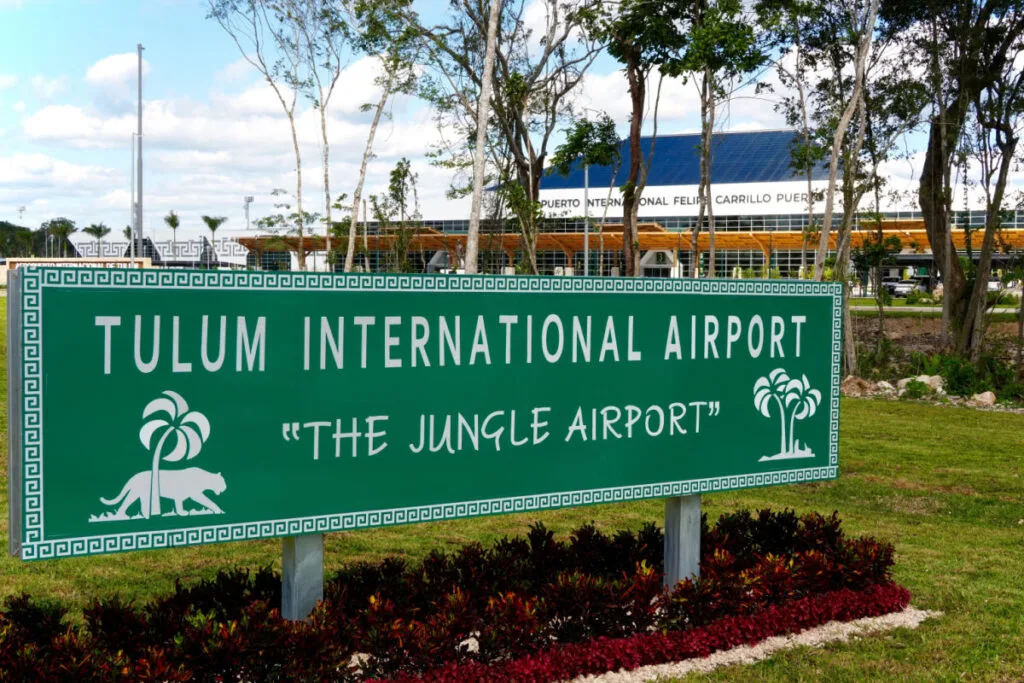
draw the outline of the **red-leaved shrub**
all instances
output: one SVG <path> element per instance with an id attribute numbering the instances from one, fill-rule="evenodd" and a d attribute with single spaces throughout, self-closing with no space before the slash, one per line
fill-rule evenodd
<path id="1" fill-rule="evenodd" d="M 68 624 L 64 606 L 24 595 L 9 597 L 0 611 L 0 680 L 319 680 L 342 681 L 364 677 L 443 676 L 435 672 L 485 672 L 488 680 L 546 680 L 549 653 L 604 662 L 589 650 L 593 642 L 612 643 L 622 661 L 705 651 L 714 645 L 762 638 L 765 627 L 786 630 L 792 619 L 780 617 L 797 604 L 825 615 L 837 604 L 874 605 L 891 590 L 892 546 L 870 538 L 846 539 L 836 516 L 765 511 L 724 514 L 712 528 L 702 519 L 701 576 L 666 589 L 662 585 L 663 534 L 654 524 L 608 536 L 591 524 L 575 529 L 564 542 L 538 522 L 524 538 L 504 538 L 489 548 L 475 542 L 447 554 L 435 550 L 415 566 L 398 557 L 348 566 L 325 582 L 325 599 L 306 623 L 284 622 L 277 609 L 281 598 L 280 577 L 270 570 L 227 570 L 190 586 L 177 583 L 173 592 L 141 607 L 114 597 L 93 602 L 83 610 L 83 625 Z M 567 664 L 551 671 L 581 673 Z"/>

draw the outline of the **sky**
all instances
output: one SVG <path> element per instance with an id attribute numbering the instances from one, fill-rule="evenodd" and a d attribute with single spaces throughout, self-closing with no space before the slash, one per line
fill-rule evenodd
<path id="1" fill-rule="evenodd" d="M 34 227 L 55 216 L 68 216 L 81 227 L 101 221 L 119 233 L 130 221 L 131 137 L 136 128 L 137 43 L 143 44 L 144 223 L 147 236 L 170 237 L 162 218 L 173 208 L 181 218 L 180 237 L 200 234 L 202 214 L 227 216 L 228 221 L 217 235 L 246 231 L 243 197 L 252 195 L 251 220 L 276 212 L 273 188 L 295 189 L 294 160 L 287 121 L 272 89 L 242 58 L 231 38 L 207 15 L 205 0 L 0 0 L 0 219 Z M 397 160 L 408 156 L 418 177 L 422 213 L 425 218 L 468 218 L 468 202 L 451 202 L 444 197 L 452 172 L 431 166 L 424 154 L 439 135 L 428 107 L 410 96 L 395 101 L 391 117 L 379 129 L 364 194 L 382 191 Z M 376 99 L 375 59 L 366 57 L 349 62 L 329 109 L 332 195 L 353 192 L 372 114 L 360 110 L 362 104 Z M 629 108 L 625 78 L 607 55 L 598 58 L 577 95 L 578 105 L 607 111 L 625 134 Z M 303 162 L 305 209 L 323 211 L 318 114 L 304 101 L 297 116 Z M 668 79 L 663 86 L 658 133 L 694 132 L 699 127 L 699 103 L 695 86 Z M 747 89 L 721 115 L 724 130 L 780 129 L 785 124 L 770 100 Z M 914 159 L 894 165 L 891 172 L 910 181 L 915 175 Z M 421 13 L 440 12 L 446 2 L 431 0 L 418 2 Z"/>

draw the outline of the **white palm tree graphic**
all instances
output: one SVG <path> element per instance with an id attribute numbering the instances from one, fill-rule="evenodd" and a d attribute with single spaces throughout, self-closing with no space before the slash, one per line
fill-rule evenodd
<path id="1" fill-rule="evenodd" d="M 200 453 L 203 443 L 208 439 L 210 432 L 209 422 L 204 415 L 196 411 L 190 411 L 187 402 L 176 392 L 168 390 L 163 392 L 163 396 L 153 400 L 145 408 L 142 415 L 144 419 L 151 418 L 142 427 L 139 433 L 141 443 L 149 451 L 155 435 L 160 434 L 152 453 L 150 504 L 147 511 L 143 505 L 143 515 L 147 518 L 151 515 L 161 515 L 160 503 L 159 466 L 161 460 L 168 462 L 178 462 L 185 458 L 191 460 Z M 163 452 L 173 436 L 173 448 L 168 453 Z"/>
<path id="2" fill-rule="evenodd" d="M 821 400 L 820 391 L 811 388 L 807 377 L 803 374 L 800 379 L 790 377 L 784 368 L 778 368 L 770 372 L 768 376 L 759 378 L 753 388 L 755 408 L 766 418 L 770 418 L 773 406 L 777 406 L 780 420 L 780 451 L 775 455 L 761 457 L 761 461 L 780 459 L 807 458 L 815 456 L 806 444 L 802 449 L 795 437 L 795 422 L 805 419 L 814 415 Z"/>

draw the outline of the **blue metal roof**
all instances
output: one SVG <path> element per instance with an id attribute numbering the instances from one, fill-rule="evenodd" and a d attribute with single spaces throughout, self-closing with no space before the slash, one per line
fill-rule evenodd
<path id="1" fill-rule="evenodd" d="M 793 131 L 758 131 L 749 132 L 718 133 L 713 136 L 711 178 L 713 184 L 782 182 L 804 180 L 805 176 L 796 174 L 790 166 L 790 147 L 798 135 Z M 700 179 L 699 154 L 700 134 L 658 135 L 647 184 L 651 186 L 698 185 Z M 552 172 L 541 180 L 541 189 L 546 190 L 583 188 L 584 180 L 582 165 L 576 163 L 567 178 Z M 610 185 L 612 167 L 591 166 L 590 171 L 590 188 Z M 628 139 L 620 142 L 622 162 L 615 180 L 616 187 L 624 184 L 628 172 L 629 144 Z M 818 165 L 811 177 L 816 180 L 827 179 L 827 165 Z M 645 158 L 650 153 L 651 137 L 643 137 L 640 142 Z"/>

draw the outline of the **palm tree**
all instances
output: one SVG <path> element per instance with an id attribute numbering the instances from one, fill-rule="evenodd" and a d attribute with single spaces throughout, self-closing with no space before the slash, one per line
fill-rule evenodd
<path id="1" fill-rule="evenodd" d="M 201 217 L 204 222 L 211 233 L 211 249 L 213 249 L 216 230 L 227 220 L 227 217 L 220 216 L 219 217 L 203 215 Z"/>
<path id="2" fill-rule="evenodd" d="M 69 236 L 73 233 L 77 231 L 74 222 L 66 218 L 55 218 L 48 221 L 44 222 L 41 227 L 48 236 L 53 235 L 59 242 L 61 247 L 60 251 L 62 257 L 66 255 L 66 246 Z"/>
<path id="3" fill-rule="evenodd" d="M 775 399 L 779 414 L 781 427 L 780 442 L 780 454 L 785 453 L 787 444 L 786 435 L 786 409 L 783 401 L 785 397 L 790 378 L 784 369 L 778 368 L 769 373 L 768 377 L 762 377 L 757 380 L 753 388 L 755 408 L 766 418 L 771 418 L 771 399 Z"/>
<path id="4" fill-rule="evenodd" d="M 176 246 L 176 231 L 180 224 L 180 220 L 174 210 L 172 210 L 164 217 L 164 221 L 171 230 L 172 232 L 172 260 L 177 259 Z"/>
<path id="5" fill-rule="evenodd" d="M 108 235 L 112 230 L 103 223 L 98 224 L 93 224 L 83 229 L 83 232 L 93 237 L 97 240 L 97 256 L 102 258 L 102 239 Z"/>
<path id="6" fill-rule="evenodd" d="M 130 241 L 131 241 L 132 237 L 132 227 L 129 225 L 123 229 L 123 234 L 126 239 Z"/>
<path id="7" fill-rule="evenodd" d="M 798 443 L 794 437 L 794 422 L 813 416 L 821 400 L 821 395 L 818 390 L 810 388 L 807 376 L 803 374 L 802 379 L 792 379 L 785 385 L 785 395 L 784 404 L 790 409 L 789 436 L 789 453 L 795 453 Z"/>
<path id="8" fill-rule="evenodd" d="M 154 417 L 145 423 L 139 433 L 140 441 L 148 451 L 157 432 L 161 434 L 152 452 L 150 504 L 148 509 L 143 506 L 143 516 L 161 515 L 159 477 L 159 465 L 161 460 L 168 462 L 177 462 L 185 458 L 191 460 L 199 454 L 210 433 L 209 421 L 202 413 L 190 411 L 187 403 L 180 395 L 170 390 L 163 392 L 163 396 L 153 400 L 143 410 L 143 420 L 163 412 L 167 418 Z M 172 435 L 175 437 L 172 450 L 165 454 L 164 449 Z"/>

